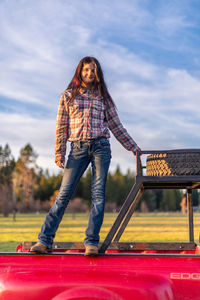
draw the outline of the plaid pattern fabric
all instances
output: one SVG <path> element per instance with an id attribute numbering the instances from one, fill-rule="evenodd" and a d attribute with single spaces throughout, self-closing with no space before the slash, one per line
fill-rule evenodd
<path id="1" fill-rule="evenodd" d="M 66 90 L 61 96 L 59 104 L 56 125 L 56 134 L 55 149 L 56 161 L 60 161 L 64 162 L 65 158 L 67 141 L 73 141 L 93 139 L 100 137 L 110 138 L 109 128 L 119 142 L 128 150 L 133 151 L 136 146 L 136 142 L 132 139 L 123 126 L 120 121 L 116 110 L 114 106 L 106 107 L 101 96 L 98 94 L 86 89 L 81 89 L 80 92 L 73 101 L 70 101 L 70 91 Z"/>

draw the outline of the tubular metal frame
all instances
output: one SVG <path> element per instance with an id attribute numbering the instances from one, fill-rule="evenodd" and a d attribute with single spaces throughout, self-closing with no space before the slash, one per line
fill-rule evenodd
<path id="1" fill-rule="evenodd" d="M 193 216 L 192 194 L 192 190 L 200 187 L 200 175 L 184 176 L 143 176 L 143 169 L 147 167 L 142 166 L 141 157 L 142 154 L 175 153 L 188 152 L 186 151 L 199 152 L 200 149 L 181 149 L 179 150 L 147 150 L 136 153 L 136 181 L 131 190 L 120 210 L 118 215 L 115 221 L 100 248 L 99 252 L 104 253 L 112 242 L 118 243 L 120 238 L 124 231 L 137 206 L 138 203 L 143 193 L 147 189 L 186 189 L 187 191 L 188 222 L 189 228 L 189 243 L 194 244 Z M 170 249 L 172 243 L 164 243 L 169 246 L 168 248 Z M 161 243 L 156 243 L 158 249 Z M 179 243 L 179 247 L 181 247 L 181 243 Z"/>

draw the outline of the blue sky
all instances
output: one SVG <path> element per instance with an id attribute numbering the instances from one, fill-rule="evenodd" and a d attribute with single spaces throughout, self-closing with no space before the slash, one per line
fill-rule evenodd
<path id="1" fill-rule="evenodd" d="M 55 123 L 59 98 L 73 76 L 76 66 L 81 58 L 87 55 L 95 56 L 101 63 L 109 90 L 118 108 L 120 118 L 125 127 L 142 149 L 164 149 L 199 148 L 200 142 L 199 122 L 200 110 L 200 0 L 162 0 L 122 0 L 115 1 L 43 0 L 1 0 L 0 5 L 0 70 L 0 145 L 9 144 L 16 159 L 19 154 L 19 150 L 29 141 L 39 156 L 37 161 L 38 165 L 55 173 L 59 170 L 54 163 Z M 112 157 L 111 170 L 115 169 L 118 163 L 124 173 L 129 168 L 133 169 L 135 161 L 132 153 L 126 151 L 112 135 L 111 141 L 112 147 Z"/>

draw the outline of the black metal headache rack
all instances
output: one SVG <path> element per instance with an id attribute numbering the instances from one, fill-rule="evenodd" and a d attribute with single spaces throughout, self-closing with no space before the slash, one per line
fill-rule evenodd
<path id="1" fill-rule="evenodd" d="M 153 250 L 178 250 L 183 249 L 187 250 L 195 248 L 193 222 L 193 211 L 192 190 L 200 188 L 200 149 L 182 149 L 178 150 L 147 150 L 136 153 L 136 181 L 126 199 L 117 217 L 100 248 L 99 252 L 104 253 L 110 245 L 116 249 L 126 248 L 128 250 L 134 249 Z M 133 214 L 142 195 L 146 189 L 185 189 L 187 192 L 187 206 L 189 230 L 189 243 L 118 243 L 129 221 Z M 151 154 L 154 161 L 157 163 L 157 160 L 163 161 L 167 164 L 163 170 L 164 176 L 143 175 L 143 170 L 147 167 L 142 165 L 141 155 Z M 176 170 L 171 172 L 170 164 L 171 162 L 179 167 L 175 168 L 179 171 L 176 176 Z M 177 164 L 177 157 L 181 157 L 180 158 Z M 165 171 L 167 166 L 169 171 Z M 166 176 L 164 175 L 169 173 L 171 174 Z M 192 162 L 192 166 L 190 166 L 190 162 Z M 151 155 L 149 159 L 151 160 Z"/>

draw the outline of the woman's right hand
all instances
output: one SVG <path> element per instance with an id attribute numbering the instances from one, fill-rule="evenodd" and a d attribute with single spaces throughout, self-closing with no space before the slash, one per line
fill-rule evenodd
<path id="1" fill-rule="evenodd" d="M 64 162 L 60 161 L 56 161 L 56 165 L 61 168 L 64 169 Z"/>

